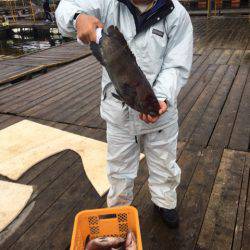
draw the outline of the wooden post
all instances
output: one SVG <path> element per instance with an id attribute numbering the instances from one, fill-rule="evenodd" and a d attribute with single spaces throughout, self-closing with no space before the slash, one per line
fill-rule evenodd
<path id="1" fill-rule="evenodd" d="M 9 3 L 10 10 L 12 17 L 13 21 L 16 22 L 16 21 L 13 10 L 11 2 L 11 0 L 8 0 L 7 3 Z"/>
<path id="2" fill-rule="evenodd" d="M 12 0 L 14 1 L 14 15 L 15 13 L 17 17 L 18 16 L 17 13 L 17 11 L 16 0 Z"/>
<path id="3" fill-rule="evenodd" d="M 207 5 L 207 17 L 209 18 L 211 15 L 211 0 L 208 0 Z"/>
<path id="4" fill-rule="evenodd" d="M 214 0 L 214 16 L 218 15 L 217 14 L 217 0 Z"/>
<path id="5" fill-rule="evenodd" d="M 35 15 L 34 11 L 32 7 L 32 3 L 31 0 L 30 1 L 30 5 L 31 11 L 33 18 L 34 23 L 35 21 Z"/>

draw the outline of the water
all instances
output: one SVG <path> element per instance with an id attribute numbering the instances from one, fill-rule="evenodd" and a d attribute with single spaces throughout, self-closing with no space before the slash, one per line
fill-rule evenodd
<path id="1" fill-rule="evenodd" d="M 0 60 L 11 58 L 28 53 L 46 49 L 55 46 L 59 45 L 65 41 L 59 33 L 57 28 L 50 28 L 47 30 L 41 30 L 38 32 L 34 32 L 32 28 L 27 28 L 23 29 L 12 29 L 12 31 L 7 37 L 0 39 Z"/>

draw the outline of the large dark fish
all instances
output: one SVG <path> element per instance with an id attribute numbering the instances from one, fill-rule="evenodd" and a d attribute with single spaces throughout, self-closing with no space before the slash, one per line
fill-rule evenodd
<path id="1" fill-rule="evenodd" d="M 107 29 L 107 33 L 102 32 L 102 36 L 98 44 L 92 42 L 90 45 L 93 54 L 106 69 L 112 82 L 113 83 L 117 93 L 113 93 L 113 96 L 139 112 L 153 116 L 159 115 L 159 110 L 160 108 L 159 103 L 154 93 L 150 84 L 142 71 L 138 65 L 135 57 L 129 48 L 124 37 L 117 27 L 111 26 Z"/>

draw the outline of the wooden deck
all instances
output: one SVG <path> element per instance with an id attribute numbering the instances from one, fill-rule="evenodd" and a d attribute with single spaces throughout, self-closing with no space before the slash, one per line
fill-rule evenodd
<path id="1" fill-rule="evenodd" d="M 148 190 L 147 179 L 148 175 L 145 159 L 141 163 L 135 187 L 135 198 L 133 203 L 139 210 L 144 249 L 174 249 L 224 249 L 249 249 L 250 241 L 250 200 L 249 181 L 250 159 L 250 116 L 250 32 L 248 19 L 193 19 L 195 31 L 195 49 L 192 73 L 188 83 L 182 90 L 178 98 L 180 127 L 178 151 L 178 162 L 182 169 L 182 179 L 178 191 L 178 208 L 180 215 L 180 227 L 176 230 L 168 230 L 154 211 Z M 17 182 L 35 186 L 35 191 L 29 203 L 19 217 L 4 231 L 0 235 L 0 249 L 65 249 L 69 246 L 72 230 L 74 216 L 80 210 L 105 206 L 105 197 L 100 198 L 90 184 L 83 171 L 80 157 L 72 151 L 64 151 L 45 160 L 35 166 L 21 177 Z M 99 140 L 105 141 L 105 124 L 99 116 L 101 68 L 92 55 L 38 77 L 7 88 L 0 91 L 0 130 L 22 119 L 28 119 Z"/>
<path id="2" fill-rule="evenodd" d="M 46 23 L 42 20 L 43 21 L 37 20 L 34 22 L 33 20 L 27 20 L 23 19 L 25 20 L 16 20 L 14 23 L 11 19 L 9 26 L 6 27 L 9 28 L 31 28 L 35 29 L 40 30 L 46 29 L 53 28 L 57 27 L 56 23 Z M 30 18 L 32 19 L 32 17 Z"/>
<path id="3" fill-rule="evenodd" d="M 20 80 L 31 77 L 33 74 L 47 71 L 50 67 L 60 66 L 80 59 L 90 55 L 90 51 L 88 47 L 79 45 L 77 42 L 69 42 L 71 43 L 66 43 L 56 47 L 54 47 L 37 52 L 21 56 L 17 58 L 6 60 L 0 61 L 0 65 L 1 69 L 0 74 L 0 86 L 7 83 L 11 83 Z"/>

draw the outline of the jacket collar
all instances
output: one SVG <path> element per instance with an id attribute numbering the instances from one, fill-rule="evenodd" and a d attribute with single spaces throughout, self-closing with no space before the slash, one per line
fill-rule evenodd
<path id="1" fill-rule="evenodd" d="M 141 14 L 139 10 L 132 4 L 130 0 L 116 0 L 126 5 L 127 7 L 130 11 L 134 18 L 137 34 L 147 29 L 164 18 L 172 12 L 174 8 L 174 5 L 171 0 L 157 0 L 156 4 L 150 10 L 146 12 Z"/>

